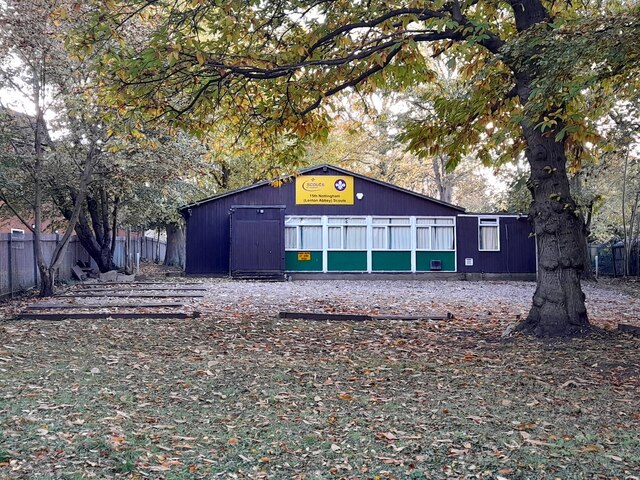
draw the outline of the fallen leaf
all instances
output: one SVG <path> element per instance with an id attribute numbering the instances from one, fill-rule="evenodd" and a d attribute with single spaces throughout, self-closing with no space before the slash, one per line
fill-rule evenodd
<path id="1" fill-rule="evenodd" d="M 537 423 L 533 422 L 522 422 L 518 424 L 515 427 L 516 430 L 531 430 L 537 427 Z"/>
<path id="2" fill-rule="evenodd" d="M 589 444 L 591 445 L 587 445 L 581 449 L 579 451 L 583 453 L 596 452 L 600 451 L 600 447 L 597 446 L 597 445 Z"/>
<path id="3" fill-rule="evenodd" d="M 577 388 L 578 386 L 577 382 L 573 381 L 574 380 L 570 380 L 560 385 L 559 389 L 560 388 L 563 389 L 568 387 Z"/>
<path id="4" fill-rule="evenodd" d="M 451 448 L 449 451 L 448 455 L 449 457 L 453 457 L 465 455 L 468 453 L 468 449 L 459 449 Z"/>
<path id="5" fill-rule="evenodd" d="M 605 455 L 604 456 L 611 459 L 615 461 L 621 462 L 624 460 L 621 457 L 613 455 L 607 455 L 609 454 Z"/>
<path id="6" fill-rule="evenodd" d="M 545 441 L 532 439 L 526 439 L 525 442 L 533 445 L 542 446 L 549 446 L 549 443 Z"/>

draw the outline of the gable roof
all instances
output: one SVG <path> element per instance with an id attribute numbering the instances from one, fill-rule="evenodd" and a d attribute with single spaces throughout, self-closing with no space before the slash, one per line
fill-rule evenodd
<path id="1" fill-rule="evenodd" d="M 396 185 L 379 180 L 326 163 L 299 170 L 299 174 L 306 174 L 320 170 L 332 169 L 343 174 L 355 177 L 370 182 L 407 194 L 464 212 L 464 208 L 400 187 Z M 257 183 L 219 194 L 179 207 L 177 211 L 181 212 L 187 209 L 203 205 L 203 204 L 243 192 L 249 190 L 265 186 L 277 181 L 285 180 L 294 177 L 294 174 L 289 174 L 274 179 L 262 181 Z"/>

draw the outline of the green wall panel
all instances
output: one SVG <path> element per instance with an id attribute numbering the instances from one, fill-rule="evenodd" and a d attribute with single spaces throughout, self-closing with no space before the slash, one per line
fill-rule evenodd
<path id="1" fill-rule="evenodd" d="M 374 251 L 372 254 L 372 271 L 411 271 L 411 253 L 407 251 Z"/>
<path id="2" fill-rule="evenodd" d="M 363 251 L 329 251 L 328 256 L 328 271 L 338 272 L 355 271 L 367 271 L 367 253 Z M 372 271 L 411 271 L 411 253 L 404 251 L 373 251 L 372 256 Z M 443 252 L 417 251 L 416 256 L 416 271 L 430 271 L 430 260 L 440 260 L 442 264 L 442 271 L 455 271 L 455 252 Z M 311 261 L 301 261 L 297 260 L 298 251 L 285 251 L 285 267 L 287 271 L 322 271 L 323 253 L 319 251 L 311 251 Z"/>
<path id="3" fill-rule="evenodd" d="M 323 253 L 320 251 L 311 251 L 311 260 L 307 261 L 298 261 L 298 251 L 285 251 L 285 269 L 288 271 L 322 271 L 323 265 Z"/>
<path id="4" fill-rule="evenodd" d="M 367 271 L 367 253 L 363 251 L 330 251 L 328 254 L 328 271 Z"/>
<path id="5" fill-rule="evenodd" d="M 455 252 L 420 251 L 416 252 L 416 271 L 430 271 L 430 264 L 431 260 L 440 260 L 442 263 L 442 271 L 455 271 Z"/>

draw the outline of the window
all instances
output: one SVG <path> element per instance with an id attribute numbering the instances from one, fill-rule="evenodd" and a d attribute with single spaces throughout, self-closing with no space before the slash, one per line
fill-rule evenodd
<path id="1" fill-rule="evenodd" d="M 454 250 L 454 227 L 435 226 L 431 228 L 431 250 Z"/>
<path id="2" fill-rule="evenodd" d="M 321 217 L 305 217 L 287 216 L 285 219 L 285 225 L 321 225 L 322 221 Z"/>
<path id="3" fill-rule="evenodd" d="M 366 226 L 344 226 L 343 229 L 343 249 L 360 250 L 366 250 L 367 247 L 366 242 Z"/>
<path id="4" fill-rule="evenodd" d="M 455 250 L 455 234 L 454 219 L 450 218 L 416 218 L 416 246 L 417 250 L 450 251 Z"/>
<path id="5" fill-rule="evenodd" d="M 373 249 L 380 250 L 411 250 L 411 233 L 410 218 L 406 217 L 393 218 L 381 217 L 374 217 L 372 220 L 373 227 L 372 231 L 373 237 Z"/>
<path id="6" fill-rule="evenodd" d="M 342 227 L 328 227 L 328 249 L 342 249 Z"/>
<path id="7" fill-rule="evenodd" d="M 285 249 L 297 249 L 297 227 L 285 227 Z"/>
<path id="8" fill-rule="evenodd" d="M 322 226 L 299 226 L 300 238 L 300 248 L 305 249 L 314 250 L 312 249 L 321 250 L 322 248 Z"/>
<path id="9" fill-rule="evenodd" d="M 285 221 L 285 249 L 290 250 L 326 250 L 365 251 L 369 249 L 381 251 L 409 251 L 413 249 L 427 251 L 455 251 L 455 219 L 451 217 L 418 217 L 414 219 L 410 217 L 346 217 L 336 216 L 320 217 L 286 216 Z"/>
<path id="10" fill-rule="evenodd" d="M 367 250 L 367 244 L 366 217 L 328 217 L 328 248 L 331 250 Z"/>
<path id="11" fill-rule="evenodd" d="M 403 226 L 388 226 L 389 245 L 389 249 L 394 250 L 411 250 L 411 228 Z"/>
<path id="12" fill-rule="evenodd" d="M 481 217 L 478 219 L 479 231 L 479 251 L 500 251 L 499 236 L 499 219 L 496 217 Z"/>
<path id="13" fill-rule="evenodd" d="M 328 217 L 327 221 L 329 225 L 366 225 L 366 217 Z"/>
<path id="14" fill-rule="evenodd" d="M 417 241 L 417 249 L 422 250 L 431 250 L 430 233 L 431 229 L 427 227 L 416 227 Z"/>
<path id="15" fill-rule="evenodd" d="M 298 249 L 313 250 L 322 250 L 322 221 L 321 217 L 285 217 L 285 249 L 294 250 Z"/>

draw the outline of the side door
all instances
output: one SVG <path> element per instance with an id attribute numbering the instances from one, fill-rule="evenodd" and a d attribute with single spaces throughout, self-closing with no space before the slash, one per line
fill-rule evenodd
<path id="1" fill-rule="evenodd" d="M 284 208 L 279 206 L 234 206 L 231 210 L 231 250 L 230 267 L 232 276 L 253 275 L 271 275 L 284 273 Z"/>

